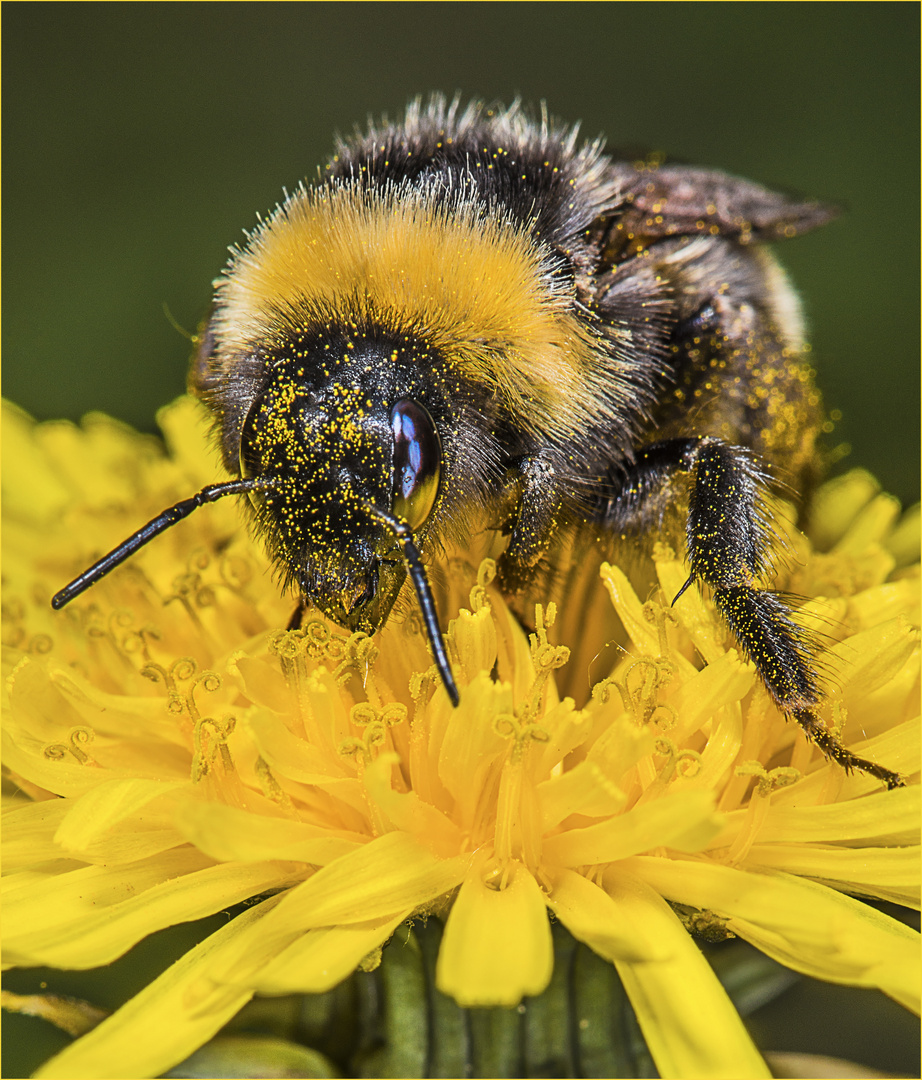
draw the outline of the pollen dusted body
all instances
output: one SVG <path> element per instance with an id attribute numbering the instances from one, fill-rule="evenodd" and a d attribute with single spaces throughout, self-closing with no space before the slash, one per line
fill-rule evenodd
<path id="1" fill-rule="evenodd" d="M 691 453 L 682 440 L 710 438 L 748 448 L 798 482 L 812 471 L 821 407 L 802 356 L 797 303 L 774 259 L 755 241 L 794 234 L 829 218 L 816 203 L 797 203 L 721 174 L 613 162 L 595 145 L 578 147 L 575 132 L 534 126 L 516 112 L 494 114 L 473 107 L 461 115 L 437 105 L 340 147 L 320 185 L 297 191 L 235 254 L 217 289 L 214 313 L 192 374 L 192 387 L 212 406 L 228 469 L 286 475 L 311 495 L 276 494 L 262 519 L 285 574 L 316 604 L 345 624 L 375 628 L 390 609 L 374 582 L 388 536 L 359 505 L 363 498 L 385 508 L 392 502 L 392 438 L 386 413 L 395 400 L 408 397 L 426 406 L 442 444 L 438 496 L 427 519 L 412 523 L 422 543 L 465 529 L 474 517 L 512 530 L 503 570 L 509 584 L 525 579 L 564 526 L 628 530 L 654 516 L 658 492 Z"/>
<path id="2" fill-rule="evenodd" d="M 764 242 L 792 236 L 829 220 L 830 210 L 814 202 L 795 202 L 744 180 L 705 170 L 616 160 L 569 129 L 529 120 L 515 108 L 498 111 L 435 100 L 426 108 L 412 106 L 402 124 L 384 124 L 342 143 L 316 185 L 299 188 L 235 250 L 216 288 L 214 307 L 191 371 L 190 386 L 211 408 L 226 467 L 247 485 L 256 524 L 288 585 L 344 628 L 372 633 L 386 621 L 416 551 L 436 559 L 444 540 L 464 541 L 473 529 L 499 529 L 509 537 L 499 565 L 500 583 L 511 597 L 552 573 L 561 544 L 656 538 L 680 504 L 692 580 L 705 584 L 780 708 L 844 768 L 862 768 L 893 786 L 899 776 L 851 754 L 828 732 L 814 711 L 822 696 L 810 643 L 794 622 L 787 600 L 766 589 L 773 537 L 758 508 L 770 474 L 803 491 L 813 483 L 822 410 L 803 351 L 798 302 Z M 419 565 L 413 579 L 424 608 L 425 575 Z"/>

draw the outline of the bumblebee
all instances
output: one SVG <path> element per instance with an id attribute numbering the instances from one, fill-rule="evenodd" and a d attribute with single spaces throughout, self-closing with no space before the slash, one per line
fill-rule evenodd
<path id="1" fill-rule="evenodd" d="M 299 187 L 235 249 L 216 287 L 213 308 L 192 363 L 189 388 L 210 408 L 225 467 L 236 479 L 213 485 L 164 512 L 53 598 L 59 608 L 153 537 L 207 501 L 242 493 L 287 587 L 345 629 L 374 633 L 386 620 L 409 573 L 415 587 L 439 670 L 452 701 L 458 700 L 422 558 L 481 529 L 497 529 L 509 538 L 498 564 L 500 586 L 513 599 L 551 570 L 564 537 L 628 542 L 659 534 L 677 504 L 684 505 L 689 581 L 705 585 L 775 702 L 832 760 L 896 786 L 900 776 L 843 748 L 817 716 L 823 692 L 810 639 L 797 624 L 789 601 L 764 585 L 775 541 L 761 499 L 779 474 L 803 492 L 815 481 L 823 411 L 804 350 L 798 301 L 765 242 L 794 236 L 828 221 L 834 211 L 814 201 L 797 201 L 720 172 L 649 161 L 622 161 L 579 139 L 577 129 L 508 109 L 436 99 L 411 106 L 400 124 L 383 123 L 340 143 L 317 183 Z"/>

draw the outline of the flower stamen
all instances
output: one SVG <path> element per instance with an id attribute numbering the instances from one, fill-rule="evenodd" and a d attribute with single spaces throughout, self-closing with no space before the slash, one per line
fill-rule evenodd
<path id="1" fill-rule="evenodd" d="M 734 770 L 737 777 L 756 778 L 756 783 L 747 807 L 745 819 L 727 854 L 727 861 L 732 864 L 741 861 L 749 852 L 763 825 L 771 803 L 771 792 L 789 786 L 802 778 L 801 772 L 789 766 L 777 767 L 767 771 L 760 761 L 746 761 Z"/>
<path id="2" fill-rule="evenodd" d="M 350 713 L 350 721 L 364 731 L 358 738 L 352 737 L 343 740 L 338 747 L 338 752 L 345 756 L 355 756 L 357 763 L 363 767 L 368 765 L 376 758 L 378 751 L 388 742 L 388 729 L 406 720 L 407 710 L 405 706 L 399 703 L 390 703 L 382 708 L 377 708 L 368 702 L 355 704 Z"/>
<path id="3" fill-rule="evenodd" d="M 69 742 L 49 743 L 43 747 L 43 756 L 49 760 L 63 760 L 65 756 L 69 754 L 81 764 L 93 764 L 91 757 L 81 748 L 90 744 L 95 739 L 95 733 L 91 727 L 78 726 L 69 730 L 67 738 Z"/>
<path id="4" fill-rule="evenodd" d="M 643 605 L 642 613 L 645 620 L 654 624 L 658 633 L 659 659 L 664 659 L 669 655 L 670 649 L 667 632 L 667 623 L 675 626 L 679 624 L 678 619 L 673 611 L 653 601 L 648 601 Z"/>
<path id="5" fill-rule="evenodd" d="M 536 677 L 531 690 L 527 704 L 523 710 L 523 716 L 530 717 L 538 716 L 540 710 L 542 697 L 548 680 L 553 672 L 567 663 L 570 656 L 570 649 L 565 646 L 554 646 L 548 641 L 547 630 L 554 625 L 557 613 L 556 604 L 550 602 L 546 609 L 540 604 L 536 604 L 535 609 L 536 631 L 529 635 L 531 658 L 536 671 Z"/>
<path id="6" fill-rule="evenodd" d="M 355 632 L 344 643 L 344 656 L 333 672 L 333 676 L 338 686 L 345 687 L 351 678 L 358 677 L 364 690 L 373 703 L 380 703 L 380 697 L 374 684 L 373 669 L 379 651 L 368 635 L 362 632 Z"/>
<path id="7" fill-rule="evenodd" d="M 614 684 L 619 691 L 626 711 L 633 714 L 638 723 L 644 725 L 649 724 L 658 708 L 668 708 L 657 701 L 659 690 L 671 680 L 674 674 L 674 667 L 671 662 L 662 657 L 655 658 L 641 657 L 629 666 L 621 680 L 613 678 L 605 681 Z M 630 682 L 635 673 L 639 673 L 640 681 L 635 690 L 631 689 Z"/>
<path id="8" fill-rule="evenodd" d="M 212 772 L 211 767 L 219 755 L 226 774 L 236 771 L 226 742 L 235 729 L 236 720 L 233 716 L 221 720 L 209 717 L 196 721 L 193 730 L 193 757 L 191 767 L 191 778 L 193 783 L 197 783 Z"/>
<path id="9" fill-rule="evenodd" d="M 485 558 L 478 567 L 476 585 L 470 590 L 469 603 L 471 612 L 475 614 L 489 606 L 488 586 L 492 583 L 496 575 L 496 560 Z"/>
<path id="10" fill-rule="evenodd" d="M 664 785 L 670 782 L 677 775 L 688 777 L 693 777 L 699 772 L 702 764 L 702 755 L 697 751 L 689 748 L 679 749 L 672 740 L 661 735 L 654 740 L 654 752 L 659 756 L 665 756 L 667 760 L 658 775 L 658 781 Z"/>
<path id="11" fill-rule="evenodd" d="M 269 765 L 261 755 L 256 760 L 254 768 L 257 779 L 264 794 L 272 801 L 281 806 L 291 813 L 295 813 L 294 805 L 290 797 L 281 787 L 273 774 Z M 226 745 L 221 747 L 226 750 Z"/>

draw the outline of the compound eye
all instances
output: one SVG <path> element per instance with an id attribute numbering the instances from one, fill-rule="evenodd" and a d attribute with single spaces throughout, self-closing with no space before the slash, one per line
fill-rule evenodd
<path id="1" fill-rule="evenodd" d="M 254 416 L 260 403 L 256 400 L 250 409 L 242 430 L 238 462 L 239 471 L 242 478 L 251 479 L 259 474 L 259 469 L 256 462 L 253 424 Z M 264 492 L 255 489 L 248 492 L 248 498 L 255 509 L 261 510 L 265 502 Z"/>
<path id="2" fill-rule="evenodd" d="M 393 406 L 390 417 L 394 440 L 393 473 L 393 498 L 392 507 L 394 514 L 406 521 L 411 530 L 416 530 L 427 520 L 434 505 L 439 486 L 441 463 L 441 443 L 431 416 L 423 405 L 410 399 L 402 399 Z"/>

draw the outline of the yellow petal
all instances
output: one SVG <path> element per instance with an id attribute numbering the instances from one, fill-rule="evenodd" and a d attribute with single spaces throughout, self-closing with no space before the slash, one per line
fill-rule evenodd
<path id="1" fill-rule="evenodd" d="M 906 778 L 917 776 L 922 758 L 922 717 L 917 715 L 901 724 L 897 724 L 857 746 L 862 755 L 896 770 Z M 874 787 L 874 783 L 862 784 L 862 792 Z"/>
<path id="2" fill-rule="evenodd" d="M 447 920 L 436 967 L 436 984 L 439 990 L 452 997 L 462 1006 L 517 1005 L 523 996 L 541 993 L 550 981 L 553 965 L 553 948 L 544 895 L 530 873 L 519 864 L 513 864 L 507 872 L 510 876 L 503 889 L 490 888 L 476 871 L 464 879 Z"/>
<path id="3" fill-rule="evenodd" d="M 517 619 L 502 600 L 497 598 L 495 587 L 491 589 L 490 605 L 495 625 L 497 652 L 497 667 L 500 681 L 511 682 L 514 701 L 519 702 L 527 700 L 535 677 L 528 636 Z M 552 680 L 546 690 L 549 708 L 556 702 L 556 688 Z"/>
<path id="4" fill-rule="evenodd" d="M 470 858 L 437 859 L 421 848 L 411 839 L 398 833 L 389 833 L 338 859 L 281 896 L 247 941 L 246 949 L 225 956 L 221 970 L 215 972 L 215 977 L 230 982 L 250 984 L 258 978 L 265 967 L 291 947 L 295 950 L 305 931 L 341 926 L 382 926 L 396 920 L 395 925 L 452 889 L 463 879 Z"/>
<path id="5" fill-rule="evenodd" d="M 9 769 L 54 793 L 73 797 L 85 793 L 110 777 L 155 777 L 162 780 L 189 779 L 189 755 L 170 741 L 172 723 L 166 720 L 162 701 L 103 694 L 72 672 L 62 672 L 32 657 L 23 656 L 5 681 L 9 700 L 5 709 L 3 735 L 3 758 Z M 75 731 L 96 735 L 93 740 L 74 746 Z"/>
<path id="6" fill-rule="evenodd" d="M 720 655 L 717 659 L 685 681 L 666 701 L 677 714 L 677 725 L 669 730 L 669 737 L 680 744 L 709 720 L 715 717 L 719 709 L 739 702 L 752 688 L 755 682 L 755 674 L 753 666 L 742 661 L 735 649 Z"/>
<path id="7" fill-rule="evenodd" d="M 166 781 L 135 779 L 106 781 L 74 801 L 54 837 L 64 851 L 86 861 L 112 863 L 136 861 L 177 846 L 183 839 L 172 823 L 177 792 L 190 786 L 188 781 Z"/>
<path id="8" fill-rule="evenodd" d="M 702 953 L 659 893 L 619 865 L 606 872 L 603 883 L 619 913 L 622 909 L 632 922 L 642 922 L 647 936 L 657 940 L 660 957 L 637 962 L 615 960 L 615 966 L 635 1011 L 642 1031 L 661 1076 L 668 1077 L 748 1078 L 769 1076 L 770 1072 L 753 1044 L 737 1012 Z M 655 862 L 672 862 L 664 859 L 650 859 Z"/>
<path id="9" fill-rule="evenodd" d="M 822 551 L 830 549 L 843 535 L 859 513 L 880 492 L 880 483 L 868 472 L 861 469 L 853 469 L 844 475 L 828 481 L 819 487 L 813 498 L 811 510 L 811 534 L 818 549 Z"/>
<path id="10" fill-rule="evenodd" d="M 871 908 L 828 887 L 773 871 L 754 872 L 689 860 L 667 860 L 642 856 L 630 861 L 630 866 L 667 899 L 728 917 L 727 928 L 790 968 L 827 981 L 880 989 L 917 1013 L 921 1005 L 919 933 Z"/>
<path id="11" fill-rule="evenodd" d="M 885 545 L 889 553 L 893 555 L 899 567 L 908 566 L 919 561 L 920 541 L 920 505 L 916 504 L 908 509 L 892 532 L 885 540 Z"/>
<path id="12" fill-rule="evenodd" d="M 845 725 L 842 737 L 846 744 L 861 744 L 863 757 L 873 740 L 890 736 L 900 728 L 901 724 L 918 716 L 919 702 L 918 680 L 919 676 L 919 649 L 914 649 L 903 666 L 894 670 L 891 679 L 866 695 L 852 697 L 844 714 Z M 918 772 L 920 755 L 917 751 L 911 764 L 898 766 L 909 775 Z M 918 744 L 911 749 L 919 750 Z"/>
<path id="13" fill-rule="evenodd" d="M 392 827 L 415 838 L 417 842 L 438 857 L 449 858 L 463 849 L 464 835 L 449 817 L 434 806 L 422 800 L 415 791 L 400 792 L 393 789 L 390 780 L 393 767 L 401 761 L 397 754 L 379 754 L 378 758 L 365 769 L 364 782 L 370 796 L 386 817 Z"/>
<path id="14" fill-rule="evenodd" d="M 210 437 L 211 419 L 206 409 L 198 399 L 190 395 L 182 395 L 158 410 L 156 416 L 157 423 L 163 434 L 170 456 L 180 468 L 188 474 L 191 488 L 195 488 L 206 482 L 213 482 L 215 475 L 220 472 L 219 457 L 213 441 Z"/>
<path id="15" fill-rule="evenodd" d="M 470 857 L 439 859 L 421 847 L 410 837 L 394 832 L 377 838 L 324 867 L 306 881 L 289 890 L 267 920 L 267 925 L 286 933 L 330 925 L 360 923 L 401 913 L 407 915 L 455 887 L 463 879 Z"/>
<path id="16" fill-rule="evenodd" d="M 900 503 L 895 497 L 881 492 L 873 498 L 854 516 L 843 536 L 838 540 L 833 550 L 840 554 L 844 553 L 859 557 L 866 557 L 869 549 L 876 543 L 884 539 L 891 530 L 900 515 Z"/>
<path id="17" fill-rule="evenodd" d="M 252 996 L 253 988 L 222 985 L 209 978 L 209 971 L 220 962 L 225 951 L 238 949 L 264 915 L 263 905 L 245 911 L 194 948 L 104 1022 L 48 1061 L 33 1075 L 38 1078 L 69 1078 L 73 1080 L 115 1080 L 126 1077 L 152 1077 L 161 1075 L 211 1038 Z"/>
<path id="18" fill-rule="evenodd" d="M 342 756 L 312 745 L 290 731 L 279 716 L 264 710 L 253 710 L 244 719 L 244 725 L 251 734 L 261 755 L 276 774 L 307 784 L 322 783 L 332 778 L 339 778 L 350 775 Z"/>
<path id="19" fill-rule="evenodd" d="M 226 862 L 263 863 L 269 860 L 300 861 L 320 866 L 364 845 L 365 836 L 260 813 L 254 813 L 232 806 L 189 799 L 177 810 L 177 826 L 184 838 L 215 860 Z"/>
<path id="20" fill-rule="evenodd" d="M 663 942 L 653 933 L 645 919 L 648 907 L 645 889 L 637 903 L 630 903 L 625 890 L 620 893 L 620 902 L 616 903 L 605 890 L 574 871 L 564 870 L 554 875 L 553 887 L 546 903 L 574 937 L 586 944 L 606 960 L 638 961 L 667 959 L 669 955 Z"/>
<path id="21" fill-rule="evenodd" d="M 71 807 L 70 801 L 63 799 L 47 799 L 39 802 L 20 805 L 3 814 L 2 841 L 2 862 L 5 872 L 62 857 L 62 851 L 53 838 L 57 828 Z"/>
<path id="22" fill-rule="evenodd" d="M 306 932 L 257 971 L 253 979 L 255 991 L 262 994 L 321 993 L 331 989 L 351 974 L 368 955 L 387 941 L 405 916 L 399 916 L 344 926 L 325 927 Z"/>
<path id="23" fill-rule="evenodd" d="M 281 714 L 291 709 L 297 698 L 281 674 L 277 657 L 268 658 L 261 654 L 252 657 L 247 651 L 236 650 L 228 661 L 228 670 L 240 680 L 242 692 L 251 703 L 271 712 Z"/>
<path id="24" fill-rule="evenodd" d="M 627 771 L 635 766 L 640 759 L 654 752 L 654 736 L 649 728 L 639 724 L 631 717 L 624 715 L 611 717 L 612 706 L 592 701 L 585 710 L 592 715 L 601 726 L 599 737 L 593 743 L 586 757 L 587 761 L 592 763 L 612 782 L 619 782 Z M 613 688 L 609 688 L 609 693 L 614 693 Z"/>
<path id="25" fill-rule="evenodd" d="M 2 452 L 4 461 L 15 462 L 15 468 L 5 469 L 3 490 L 4 512 L 12 517 L 37 521 L 49 520 L 62 511 L 74 498 L 74 494 L 57 471 L 44 455 L 38 452 L 35 443 L 36 422 L 22 410 L 8 402 L 3 401 Z"/>
<path id="26" fill-rule="evenodd" d="M 917 785 L 886 791 L 877 791 L 862 798 L 819 805 L 803 805 L 796 791 L 799 784 L 772 794 L 772 801 L 756 838 L 759 843 L 775 842 L 824 843 L 838 842 L 853 843 L 859 840 L 879 844 L 903 845 L 917 841 L 919 820 L 922 809 L 922 789 Z M 727 814 L 727 834 L 732 839 L 739 827 L 744 824 L 747 811 L 741 810 Z M 789 792 L 792 805 L 786 805 Z M 721 844 L 726 837 L 721 833 Z"/>
<path id="27" fill-rule="evenodd" d="M 593 717 L 587 709 L 576 710 L 572 698 L 566 698 L 553 705 L 549 696 L 546 710 L 539 724 L 549 737 L 544 742 L 532 742 L 529 751 L 529 774 L 536 779 L 547 776 L 554 771 L 570 752 L 582 746 L 592 729 Z M 554 683 L 548 683 L 549 689 Z"/>
<path id="28" fill-rule="evenodd" d="M 692 584 L 682 594 L 670 609 L 690 636 L 696 648 L 709 666 L 720 660 L 724 653 L 725 632 L 721 624 L 707 607 L 696 584 Z M 656 559 L 657 576 L 670 605 L 681 591 L 689 576 L 688 566 L 677 560 L 667 560 Z"/>
<path id="29" fill-rule="evenodd" d="M 583 761 L 575 765 L 572 769 L 554 776 L 538 785 L 537 792 L 541 815 L 542 831 L 550 831 L 571 814 L 601 817 L 619 813 L 625 805 L 626 795 L 594 761 Z"/>
<path id="30" fill-rule="evenodd" d="M 917 908 L 920 900 L 920 880 L 922 869 L 919 846 L 903 847 L 872 847 L 850 848 L 798 843 L 784 844 L 757 844 L 750 849 L 746 859 L 746 867 L 775 869 L 847 890 Z"/>
<path id="31" fill-rule="evenodd" d="M 39 425 L 34 432 L 40 452 L 50 459 L 61 474 L 68 476 L 75 491 L 94 509 L 109 509 L 113 503 L 126 505 L 138 496 L 138 477 L 125 467 L 125 463 L 133 458 L 143 467 L 164 462 L 160 441 L 154 437 L 141 435 L 122 422 L 99 412 L 91 411 L 82 418 L 80 426 L 60 421 Z"/>
<path id="32" fill-rule="evenodd" d="M 510 686 L 492 682 L 488 673 L 482 672 L 467 686 L 459 707 L 453 710 L 449 704 L 441 710 L 447 721 L 442 743 L 430 740 L 430 762 L 433 750 L 438 751 L 438 775 L 455 802 L 452 816 L 462 830 L 473 831 L 479 804 L 483 801 L 485 791 L 498 784 L 499 773 L 510 743 L 497 734 L 489 720 L 501 714 L 513 712 L 512 694 Z"/>
<path id="33" fill-rule="evenodd" d="M 666 795 L 635 807 L 630 811 L 594 825 L 579 829 L 572 829 L 544 838 L 543 857 L 548 864 L 571 867 L 615 861 L 637 853 L 662 846 L 682 851 L 696 851 L 704 847 L 721 830 L 721 818 L 714 811 L 714 797 L 712 791 L 683 791 Z"/>
<path id="34" fill-rule="evenodd" d="M 886 684 L 909 660 L 919 642 L 919 630 L 911 626 L 905 618 L 899 617 L 852 636 L 845 641 L 835 644 L 827 653 L 829 665 L 843 684 L 842 698 L 849 706 Z"/>
<path id="35" fill-rule="evenodd" d="M 643 606 L 622 570 L 618 567 L 604 562 L 600 569 L 600 575 L 629 637 L 641 654 L 655 656 L 659 654 L 659 640 L 656 626 L 643 616 Z"/>
<path id="36" fill-rule="evenodd" d="M 848 598 L 848 613 L 849 625 L 858 630 L 864 630 L 902 615 L 908 618 L 913 625 L 919 625 L 918 610 L 920 597 L 919 582 L 916 576 L 893 581 L 862 591 Z M 915 553 L 918 557 L 918 545 Z"/>
<path id="37" fill-rule="evenodd" d="M 0 1004 L 5 1012 L 13 1012 L 23 1015 L 40 1017 L 75 1038 L 97 1026 L 108 1014 L 107 1010 L 101 1009 L 82 1000 L 55 994 L 38 994 L 20 995 L 3 989 L 0 993 Z"/>
<path id="38" fill-rule="evenodd" d="M 17 874 L 4 882 L 4 956 L 7 963 L 31 966 L 42 964 L 63 968 L 92 968 L 112 961 L 149 934 L 176 923 L 201 918 L 260 893 L 289 883 L 291 870 L 287 864 L 269 863 L 251 866 L 231 865 L 212 866 L 210 859 L 191 848 L 181 848 L 135 864 L 85 867 L 56 875 L 51 888 L 46 875 Z"/>
<path id="39" fill-rule="evenodd" d="M 451 639 L 458 661 L 462 682 L 468 683 L 481 672 L 492 670 L 497 656 L 496 628 L 489 605 L 485 606 L 478 611 L 461 610 L 451 624 Z"/>

